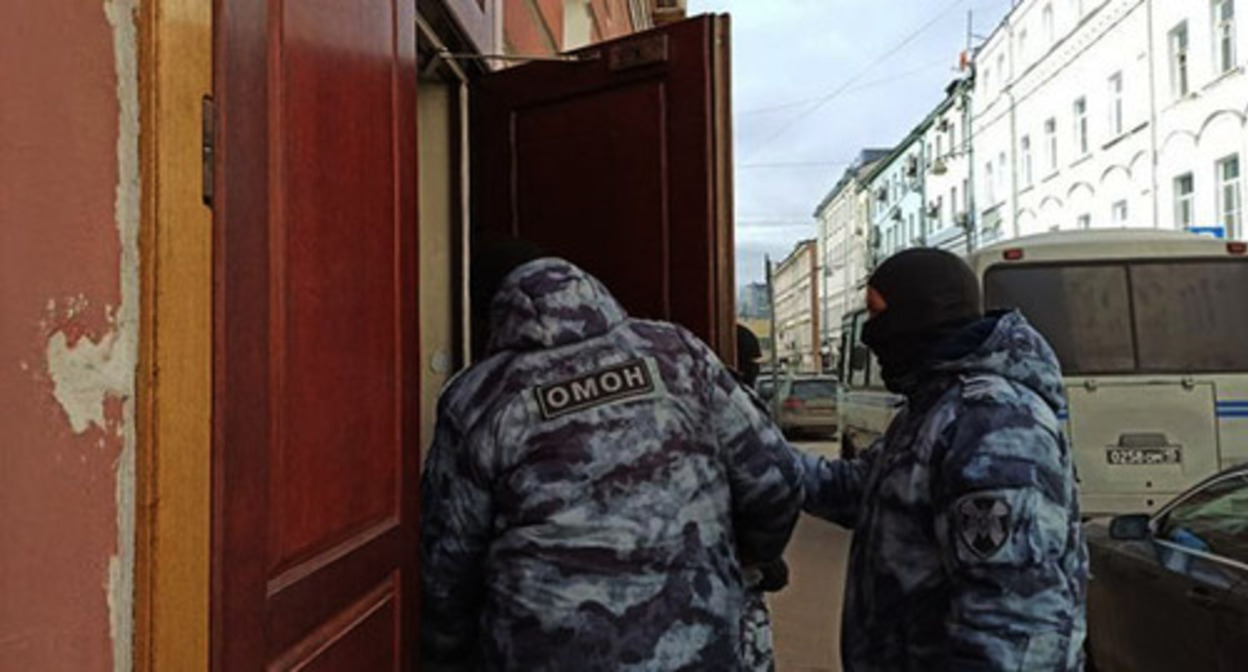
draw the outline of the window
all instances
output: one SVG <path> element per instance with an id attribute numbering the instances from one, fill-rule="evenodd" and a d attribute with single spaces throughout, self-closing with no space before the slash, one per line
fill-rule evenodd
<path id="1" fill-rule="evenodd" d="M 982 72 L 981 79 L 981 90 L 985 95 L 989 92 L 991 80 L 991 71 L 989 68 L 985 67 Z"/>
<path id="2" fill-rule="evenodd" d="M 1080 97 L 1075 101 L 1073 106 L 1074 120 L 1074 131 L 1075 145 L 1078 149 L 1080 156 L 1088 155 L 1089 149 L 1089 145 L 1087 115 L 1087 105 L 1085 97 Z"/>
<path id="3" fill-rule="evenodd" d="M 1238 473 L 1213 481 L 1178 504 L 1167 514 L 1158 531 L 1159 538 L 1179 545 L 1241 562 L 1248 561 L 1248 477 Z"/>
<path id="4" fill-rule="evenodd" d="M 1046 4 L 1042 11 L 1042 21 L 1046 45 L 1052 45 L 1055 40 L 1054 16 L 1053 9 L 1051 4 Z"/>
<path id="5" fill-rule="evenodd" d="M 934 156 L 939 157 L 944 156 L 943 141 L 943 136 L 937 135 L 935 140 L 936 148 Z"/>
<path id="6" fill-rule="evenodd" d="M 1173 98 L 1181 98 L 1189 94 L 1188 61 L 1188 34 L 1187 23 L 1183 22 L 1169 32 L 1171 90 Z"/>
<path id="7" fill-rule="evenodd" d="M 950 192 L 949 210 L 950 212 L 950 223 L 955 224 L 957 223 L 958 211 L 959 206 L 958 203 L 958 186 L 952 186 Z"/>
<path id="8" fill-rule="evenodd" d="M 1005 53 L 1001 53 L 997 55 L 996 64 L 997 71 L 1001 79 L 1002 88 L 1009 80 L 1009 76 L 1006 67 Z"/>
<path id="9" fill-rule="evenodd" d="M 1248 371 L 1248 318 L 1248 296 L 1241 289 L 1248 284 L 1248 264 L 1242 258 L 1191 261 L 1147 260 L 1074 265 L 1011 266 L 989 269 L 984 281 L 986 308 L 1018 307 L 1053 346 L 1066 375 L 1101 373 L 1158 372 L 1206 373 L 1224 371 Z"/>
<path id="10" fill-rule="evenodd" d="M 1109 126 L 1112 138 L 1122 134 L 1124 130 L 1123 115 L 1123 80 L 1122 73 L 1118 72 L 1111 76 L 1108 81 L 1110 103 L 1109 112 Z"/>
<path id="11" fill-rule="evenodd" d="M 989 208 L 996 204 L 994 169 L 993 163 L 990 161 L 985 164 L 984 173 L 984 185 L 986 204 Z"/>
<path id="12" fill-rule="evenodd" d="M 1020 160 L 1023 184 L 1025 188 L 1033 185 L 1033 175 L 1030 136 L 1024 135 L 1020 141 Z"/>
<path id="13" fill-rule="evenodd" d="M 1233 70 L 1236 66 L 1234 8 L 1234 0 L 1213 0 L 1213 31 L 1215 47 L 1215 63 L 1220 74 Z"/>
<path id="14" fill-rule="evenodd" d="M 1046 141 L 1047 155 L 1047 168 L 1050 173 L 1058 171 L 1058 149 L 1057 124 L 1055 118 L 1048 118 L 1044 124 L 1044 129 Z"/>
<path id="15" fill-rule="evenodd" d="M 951 153 L 958 150 L 956 139 L 956 130 L 957 124 L 953 121 L 945 120 L 948 125 L 949 141 L 949 148 Z"/>
<path id="16" fill-rule="evenodd" d="M 1052 345 L 1066 375 L 1078 375 L 1085 372 L 1114 372 L 1129 371 L 1135 367 L 1131 329 L 1128 283 L 1125 266 L 1013 266 L 990 269 L 985 276 L 985 308 L 1018 308 Z"/>
<path id="17" fill-rule="evenodd" d="M 1001 152 L 998 156 L 997 176 L 998 182 L 998 192 L 1002 194 L 1003 199 L 1008 192 L 1007 182 L 1008 176 L 1006 152 Z"/>
<path id="18" fill-rule="evenodd" d="M 1115 225 L 1122 226 L 1126 226 L 1128 214 L 1128 204 L 1126 200 L 1121 200 L 1113 203 L 1111 210 L 1111 220 Z"/>
<path id="19" fill-rule="evenodd" d="M 1017 40 L 1018 48 L 1017 54 L 1018 56 L 1017 64 L 1020 70 L 1027 63 L 1028 53 L 1028 32 L 1024 27 L 1018 34 Z"/>
<path id="20" fill-rule="evenodd" d="M 1241 201 L 1241 195 L 1239 181 L 1240 168 L 1239 163 L 1239 156 L 1236 154 L 1223 159 L 1217 163 L 1218 194 L 1218 217 L 1219 223 L 1225 230 L 1227 237 L 1232 238 L 1238 238 L 1240 233 Z"/>
<path id="21" fill-rule="evenodd" d="M 1194 223 L 1194 176 L 1190 173 L 1174 178 L 1174 206 L 1175 228 L 1180 229 L 1190 228 Z"/>
<path id="22" fill-rule="evenodd" d="M 1138 262 L 1130 266 L 1135 328 L 1137 333 L 1139 367 L 1147 370 L 1206 372 L 1228 370 L 1248 370 L 1248 349 L 1243 346 L 1248 340 L 1248 298 L 1242 289 L 1248 285 L 1248 265 L 1240 259 L 1195 262 Z"/>
<path id="23" fill-rule="evenodd" d="M 1091 228 L 1091 224 L 1092 222 L 1090 214 L 1085 213 L 1077 217 L 1076 229 L 1087 230 Z"/>
<path id="24" fill-rule="evenodd" d="M 791 389 L 790 396 L 795 397 L 805 402 L 828 399 L 835 400 L 837 395 L 837 387 L 835 382 L 831 380 L 815 379 L 817 380 L 800 380 L 793 383 Z"/>
<path id="25" fill-rule="evenodd" d="M 1083 0 L 1069 0 L 1070 9 L 1073 15 L 1077 20 L 1082 17 L 1084 12 L 1083 7 Z"/>

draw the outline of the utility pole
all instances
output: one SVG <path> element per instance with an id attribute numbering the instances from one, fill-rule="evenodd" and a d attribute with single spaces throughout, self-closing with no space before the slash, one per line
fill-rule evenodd
<path id="1" fill-rule="evenodd" d="M 967 161 L 967 184 L 964 190 L 964 196 L 967 202 L 965 230 L 967 253 L 973 252 L 977 246 L 977 233 L 978 229 L 975 194 L 976 190 L 975 177 L 975 161 L 973 139 L 973 119 L 971 90 L 976 76 L 976 58 L 972 50 L 973 34 L 973 10 L 968 10 L 967 17 L 966 48 L 968 71 L 962 79 L 960 86 L 960 97 L 963 113 L 964 125 L 963 140 L 966 144 L 965 154 Z"/>
<path id="2" fill-rule="evenodd" d="M 770 404 L 773 417 L 778 416 L 778 394 L 774 392 L 779 373 L 778 368 L 778 353 L 779 342 L 777 330 L 775 292 L 774 288 L 772 263 L 769 255 L 765 255 L 765 269 L 771 336 L 771 351 L 770 355 L 771 365 L 771 375 L 773 379 L 773 392 Z"/>

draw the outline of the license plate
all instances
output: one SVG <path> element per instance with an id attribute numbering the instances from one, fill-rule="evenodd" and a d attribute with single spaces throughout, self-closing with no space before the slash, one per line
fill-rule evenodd
<path id="1" fill-rule="evenodd" d="M 1132 466 L 1137 465 L 1147 466 L 1154 465 L 1172 465 L 1181 463 L 1181 447 L 1174 446 L 1161 448 L 1107 448 L 1107 459 L 1109 464 L 1114 465 Z"/>

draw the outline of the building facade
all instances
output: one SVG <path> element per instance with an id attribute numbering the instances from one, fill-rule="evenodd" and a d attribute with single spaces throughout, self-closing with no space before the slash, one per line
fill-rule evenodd
<path id="1" fill-rule="evenodd" d="M 818 270 L 816 241 L 812 239 L 799 242 L 788 256 L 772 270 L 772 280 L 775 302 L 775 333 L 774 344 L 781 367 L 791 371 L 813 372 L 821 369 L 820 336 L 818 300 Z"/>
<path id="2" fill-rule="evenodd" d="M 755 282 L 744 285 L 738 291 L 737 316 L 742 319 L 765 319 L 770 317 L 771 313 L 770 299 L 767 284 L 763 282 Z"/>
<path id="3" fill-rule="evenodd" d="M 1013 9 L 976 54 L 977 74 L 974 101 L 974 140 L 978 211 L 988 239 L 1062 230 L 1113 227 L 1187 229 L 1231 237 L 1242 237 L 1242 185 L 1240 164 L 1246 145 L 1245 123 L 1248 92 L 1243 66 L 1248 46 L 1235 21 L 1243 3 L 1230 0 L 1163 2 L 1158 0 L 1025 0 Z"/>
<path id="4" fill-rule="evenodd" d="M 835 361 L 840 342 L 843 317 L 852 307 L 866 278 L 868 243 L 870 238 L 869 215 L 869 196 L 862 178 L 891 152 L 886 149 L 867 149 L 862 151 L 836 184 L 814 211 L 817 231 L 817 252 L 820 268 L 819 277 L 821 340 L 831 359 Z"/>

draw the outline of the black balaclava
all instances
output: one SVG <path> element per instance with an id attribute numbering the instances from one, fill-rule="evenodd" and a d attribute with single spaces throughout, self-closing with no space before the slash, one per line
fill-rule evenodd
<path id="1" fill-rule="evenodd" d="M 758 360 L 761 355 L 761 349 L 758 339 L 752 331 L 739 323 L 736 327 L 737 341 L 737 372 L 742 383 L 750 387 L 754 387 L 760 371 L 760 366 Z"/>
<path id="2" fill-rule="evenodd" d="M 876 355 L 886 387 L 893 392 L 904 394 L 912 391 L 930 350 L 941 341 L 964 326 L 982 317 L 979 285 L 974 272 L 958 257 L 942 250 L 922 248 L 902 251 L 886 260 L 871 275 L 867 285 L 883 300 L 883 310 L 867 321 L 863 327 L 862 340 Z"/>
<path id="3" fill-rule="evenodd" d="M 483 356 L 490 330 L 490 305 L 507 275 L 523 264 L 547 256 L 538 246 L 525 240 L 486 233 L 474 237 L 471 248 L 470 297 L 472 332 L 472 347 L 474 359 Z"/>

